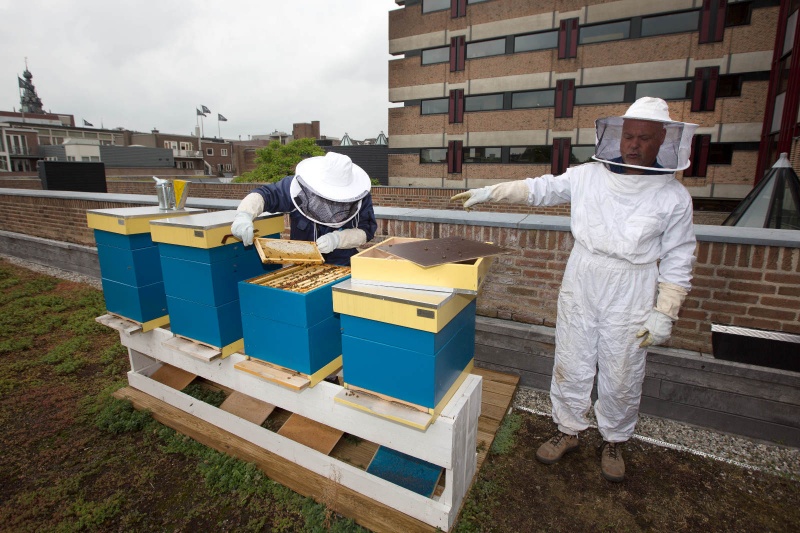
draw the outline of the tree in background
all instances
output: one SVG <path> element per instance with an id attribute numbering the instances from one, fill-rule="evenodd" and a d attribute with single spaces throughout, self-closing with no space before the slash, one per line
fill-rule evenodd
<path id="1" fill-rule="evenodd" d="M 325 156 L 325 151 L 315 143 L 313 138 L 295 139 L 285 145 L 276 140 L 271 142 L 266 146 L 257 150 L 255 161 L 257 166 L 254 170 L 244 173 L 233 181 L 241 183 L 262 182 L 276 182 L 288 175 L 292 175 L 297 164 L 303 159 L 314 156 Z"/>

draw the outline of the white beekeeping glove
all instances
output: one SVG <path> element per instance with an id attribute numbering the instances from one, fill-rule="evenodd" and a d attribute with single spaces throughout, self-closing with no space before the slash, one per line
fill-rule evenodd
<path id="1" fill-rule="evenodd" d="M 515 181 L 505 182 L 477 189 L 473 189 L 453 196 L 450 201 L 463 201 L 464 208 L 468 209 L 476 204 L 491 201 L 495 202 L 500 201 L 507 201 L 511 203 L 527 203 L 530 191 L 525 180 L 517 180 Z"/>
<path id="2" fill-rule="evenodd" d="M 253 219 L 263 212 L 264 204 L 263 197 L 257 193 L 249 193 L 241 202 L 237 209 L 237 213 L 231 226 L 231 232 L 236 238 L 240 239 L 245 246 L 249 246 L 253 244 L 254 234 Z"/>
<path id="3" fill-rule="evenodd" d="M 647 347 L 653 345 L 659 345 L 668 341 L 671 335 L 673 321 L 677 320 L 680 308 L 687 294 L 686 289 L 677 285 L 665 282 L 660 282 L 656 306 L 651 312 L 643 326 L 637 334 L 638 339 L 644 337 L 639 347 Z"/>

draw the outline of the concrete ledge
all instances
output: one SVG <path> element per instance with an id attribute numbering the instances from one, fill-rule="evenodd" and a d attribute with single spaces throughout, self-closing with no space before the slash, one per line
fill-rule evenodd
<path id="1" fill-rule="evenodd" d="M 643 413 L 745 436 L 800 447 L 800 373 L 719 360 L 690 351 L 658 347 L 649 351 L 641 407 Z M 520 375 L 520 385 L 548 391 L 552 374 L 554 351 L 554 328 L 523 324 L 485 317 L 477 317 L 475 362 L 479 366 Z"/>
<path id="2" fill-rule="evenodd" d="M 101 278 L 97 252 L 96 248 L 81 245 L 50 240 L 12 232 L 0 231 L 0 253 L 12 256 L 38 264 L 78 273 L 98 279 Z"/>

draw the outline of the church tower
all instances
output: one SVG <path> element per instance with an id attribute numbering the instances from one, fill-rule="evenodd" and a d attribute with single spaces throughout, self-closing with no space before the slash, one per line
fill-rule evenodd
<path id="1" fill-rule="evenodd" d="M 19 88 L 23 89 L 20 102 L 21 104 L 20 110 L 24 113 L 33 113 L 42 114 L 44 113 L 41 100 L 37 95 L 35 87 L 31 82 L 32 78 L 32 74 L 27 68 L 27 62 L 26 64 L 26 68 L 23 74 L 24 80 L 18 77 Z"/>

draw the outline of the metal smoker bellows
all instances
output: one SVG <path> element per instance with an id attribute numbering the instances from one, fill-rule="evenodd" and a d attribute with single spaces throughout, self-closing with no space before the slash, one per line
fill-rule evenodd
<path id="1" fill-rule="evenodd" d="M 326 264 L 312 264 L 310 265 L 302 265 L 284 268 L 264 276 L 250 280 L 250 283 L 263 286 L 300 293 L 305 293 L 342 278 L 350 274 L 350 268 Z"/>

